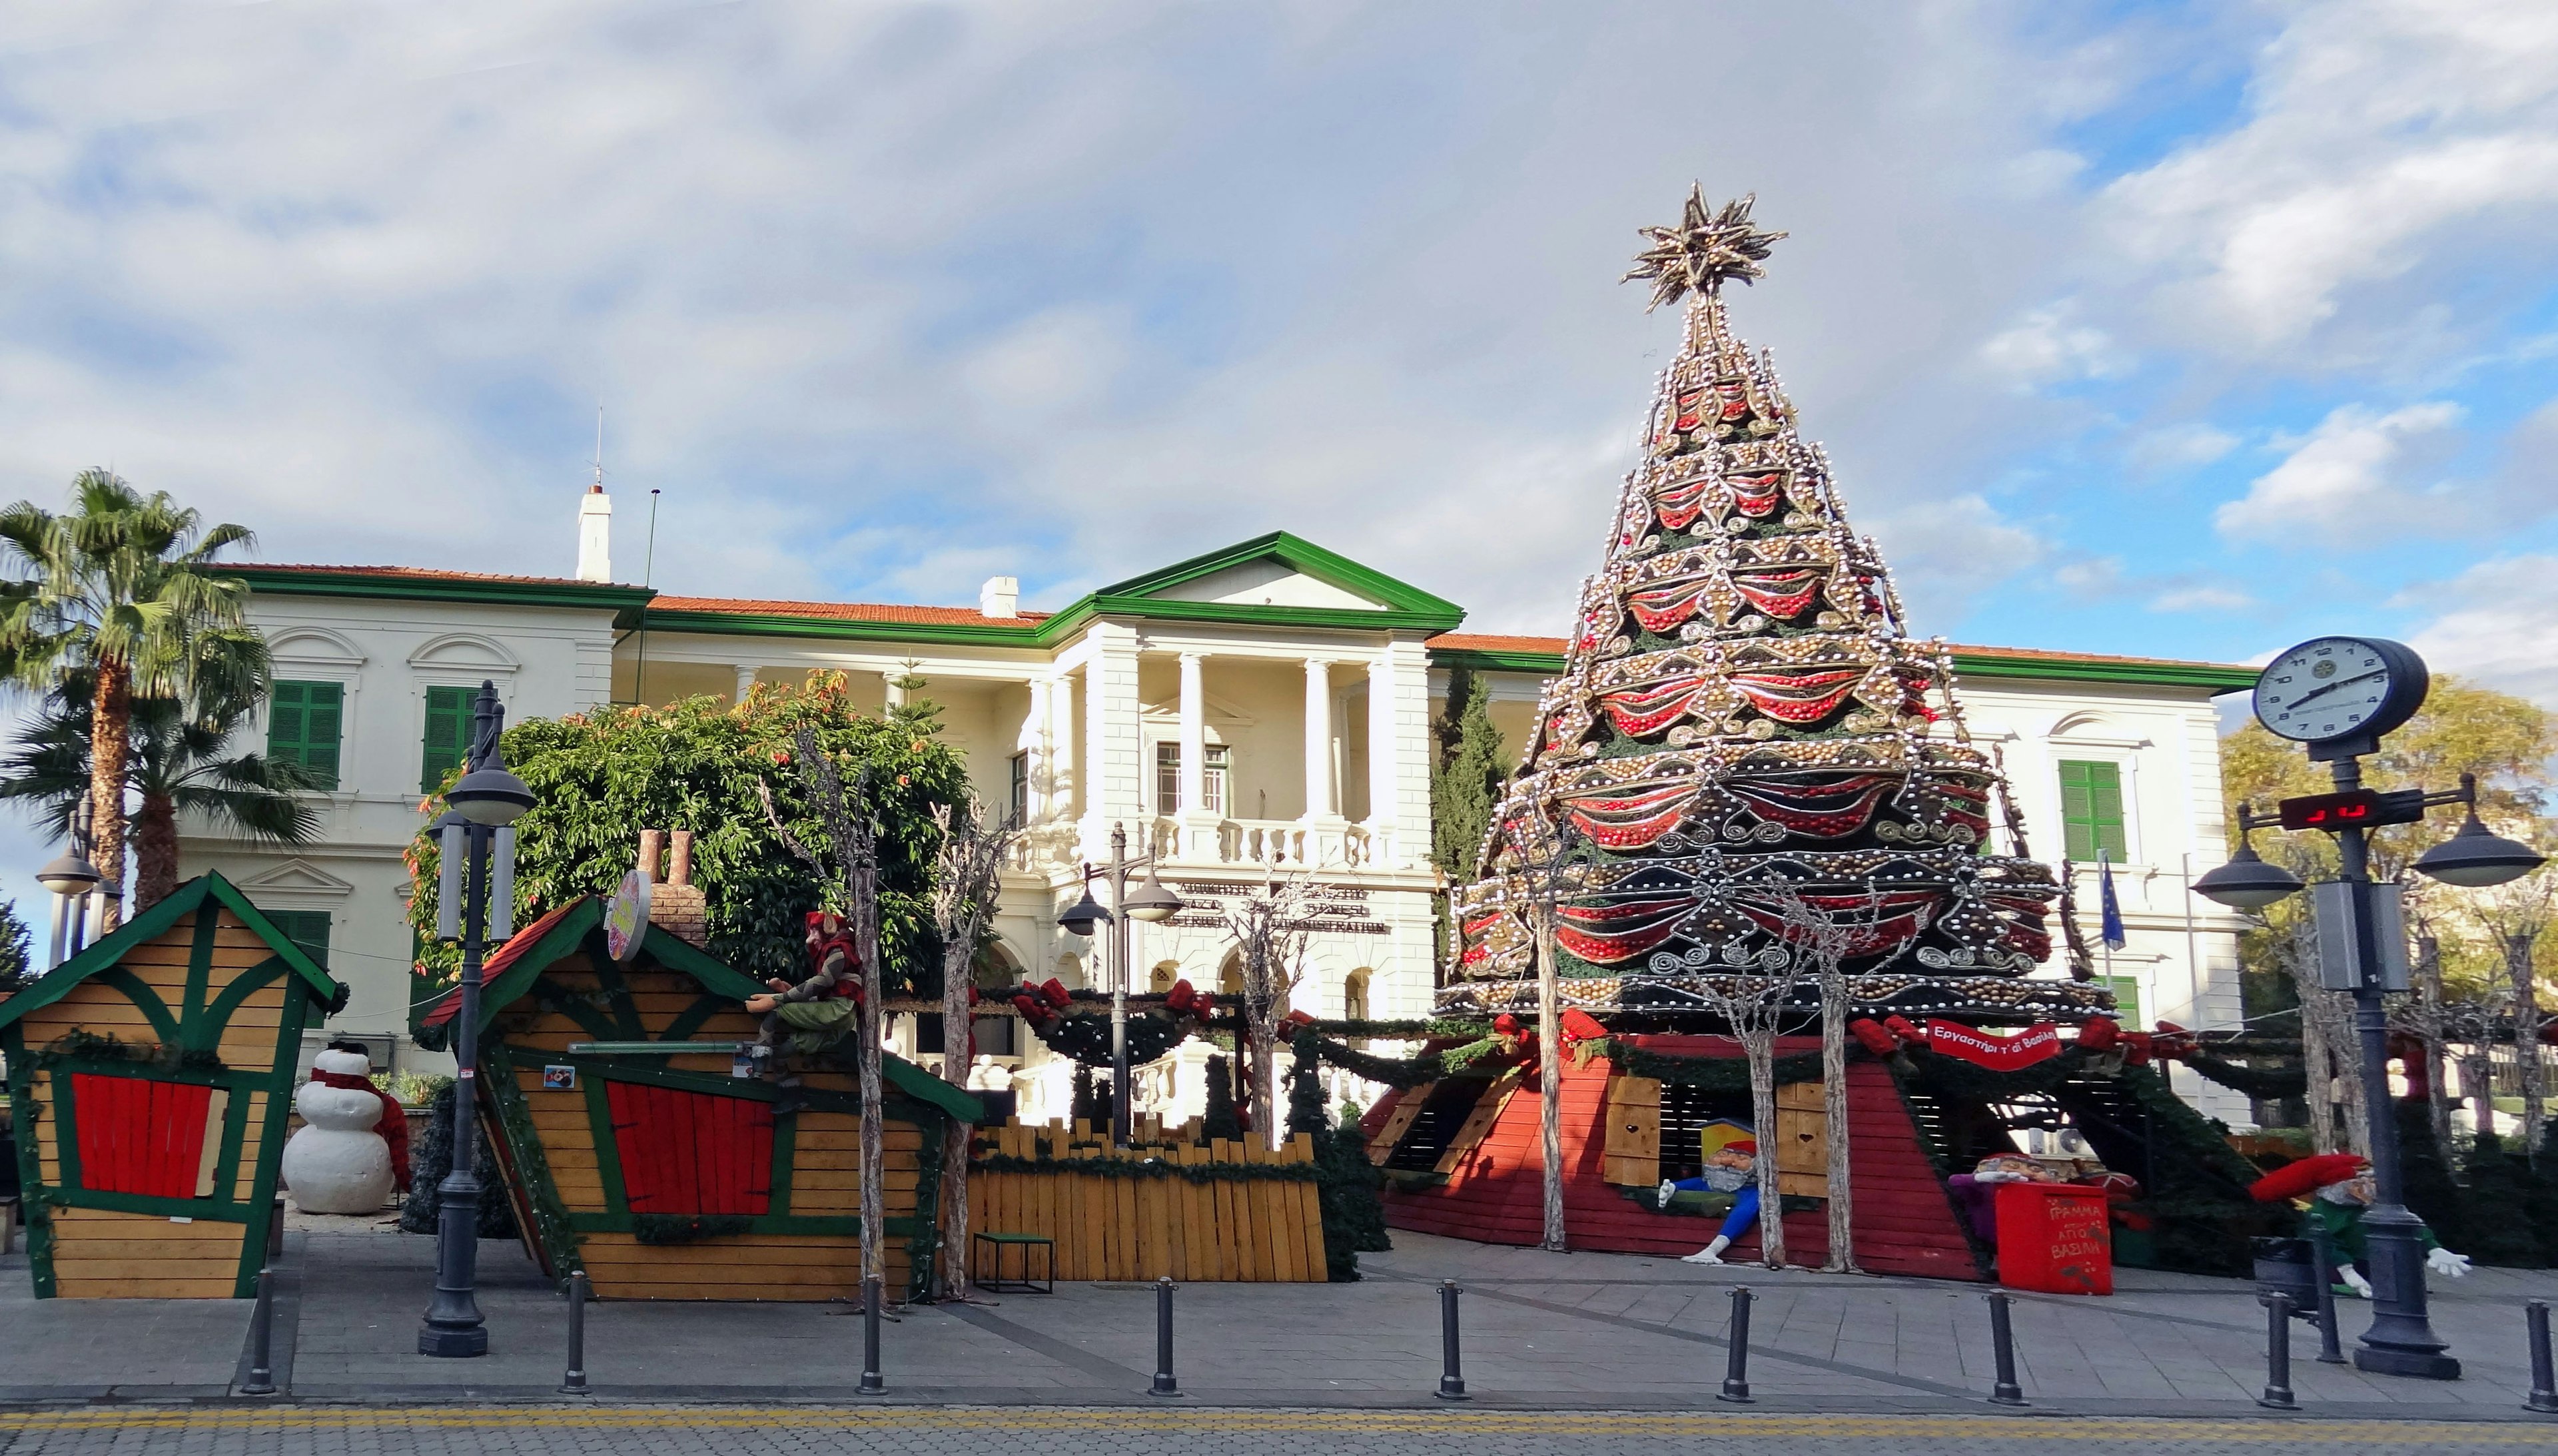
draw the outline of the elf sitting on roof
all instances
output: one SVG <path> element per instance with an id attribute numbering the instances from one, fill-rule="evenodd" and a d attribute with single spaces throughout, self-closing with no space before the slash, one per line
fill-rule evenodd
<path id="1" fill-rule="evenodd" d="M 1756 1170 L 1759 1150 L 1754 1131 L 1748 1125 L 1732 1119 L 1716 1119 L 1700 1130 L 1704 1157 L 1701 1177 L 1683 1180 L 1663 1180 L 1658 1189 L 1657 1204 L 1665 1210 L 1679 1192 L 1733 1193 L 1734 1203 L 1715 1238 L 1704 1248 L 1682 1260 L 1706 1264 L 1720 1264 L 1722 1251 L 1756 1225 L 1761 1205 Z"/>
<path id="2" fill-rule="evenodd" d="M 2376 1193 L 2364 1158 L 2352 1153 L 2333 1153 L 2301 1159 L 2263 1177 L 2249 1187 L 2252 1197 L 2260 1202 L 2297 1201 L 2303 1203 L 2301 1238 L 2314 1238 L 2323 1231 L 2340 1279 L 2335 1292 L 2355 1297 L 2372 1297 L 2366 1268 L 2367 1250 L 2361 1219 Z M 2470 1257 L 2442 1248 L 2430 1229 L 2419 1227 L 2419 1238 L 2427 1249 L 2426 1268 L 2448 1277 L 2463 1277 L 2470 1271 Z"/>

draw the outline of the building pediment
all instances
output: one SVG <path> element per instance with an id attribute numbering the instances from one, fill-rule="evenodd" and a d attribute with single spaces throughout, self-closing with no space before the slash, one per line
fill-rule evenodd
<path id="1" fill-rule="evenodd" d="M 237 882 L 238 888 L 255 901 L 269 895 L 318 896 L 341 897 L 353 894 L 355 886 L 304 859 L 294 858 Z"/>
<path id="2" fill-rule="evenodd" d="M 1103 588 L 1093 599 L 1106 607 L 1140 604 L 1162 606 L 1180 603 L 1238 610 L 1349 612 L 1411 616 L 1454 624 L 1463 614 L 1456 605 L 1287 532 L 1274 532 Z"/>

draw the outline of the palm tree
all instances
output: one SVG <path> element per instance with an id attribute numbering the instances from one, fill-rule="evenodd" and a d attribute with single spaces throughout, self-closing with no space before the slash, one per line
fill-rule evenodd
<path id="1" fill-rule="evenodd" d="M 323 786 L 303 766 L 253 753 L 225 754 L 233 732 L 248 722 L 259 698 L 209 672 L 199 680 L 214 690 L 201 694 L 195 711 L 172 697 L 144 697 L 132 699 L 126 787 L 140 801 L 135 820 L 135 911 L 148 908 L 174 891 L 178 882 L 178 820 L 181 813 L 195 813 L 243 838 L 286 844 L 306 843 L 318 832 L 319 815 L 299 794 Z M 68 833 L 88 801 L 93 782 L 91 752 L 93 690 L 85 669 L 69 673 L 0 764 L 0 800 L 31 803 L 41 823 Z"/>
<path id="2" fill-rule="evenodd" d="M 0 676 L 50 694 L 77 668 L 89 670 L 90 810 L 94 860 L 110 881 L 121 880 L 126 846 L 126 807 L 136 696 L 194 702 L 199 667 L 233 660 L 233 655 L 206 648 L 209 639 L 244 636 L 245 582 L 207 570 L 222 547 L 253 542 L 247 528 L 225 522 L 204 530 L 198 511 L 177 506 L 164 491 L 145 497 L 110 471 L 90 468 L 74 478 L 71 510 L 59 515 L 22 501 L 0 510 L 0 562 L 19 569 L 15 579 L 0 580 Z M 109 898 L 107 924 L 120 919 L 117 901 Z"/>

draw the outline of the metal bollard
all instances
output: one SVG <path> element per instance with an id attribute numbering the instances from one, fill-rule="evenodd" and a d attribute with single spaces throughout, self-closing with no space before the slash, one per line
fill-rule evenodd
<path id="1" fill-rule="evenodd" d="M 2292 1299 L 2287 1295 L 2277 1293 L 2260 1296 L 2268 1310 L 2267 1359 L 2267 1382 L 2256 1403 L 2269 1409 L 2294 1410 L 2299 1408 L 2290 1384 L 2290 1322 L 2293 1312 Z"/>
<path id="2" fill-rule="evenodd" d="M 1157 1367 L 1149 1393 L 1155 1396 L 1171 1397 L 1181 1395 L 1174 1370 L 1174 1281 L 1168 1276 L 1160 1276 L 1156 1286 L 1157 1326 Z"/>
<path id="3" fill-rule="evenodd" d="M 2316 1322 L 2320 1333 L 2321 1349 L 2316 1359 L 2319 1363 L 2339 1365 L 2347 1363 L 2341 1349 L 2338 1315 L 2334 1287 L 2337 1278 L 2331 1242 L 2323 1226 L 2314 1227 L 2311 1239 L 2313 1250 L 2313 1271 L 2317 1284 Z"/>
<path id="4" fill-rule="evenodd" d="M 863 1285 L 863 1323 L 864 1365 L 856 1392 L 867 1395 L 885 1393 L 885 1385 L 881 1371 L 881 1321 L 882 1281 L 876 1278 L 865 1278 Z"/>
<path id="5" fill-rule="evenodd" d="M 2010 1297 L 2002 1290 L 1990 1293 L 1987 1297 L 1990 1308 L 1994 1350 L 1995 1376 L 1993 1392 L 1989 1398 L 1992 1403 L 2019 1406 L 2027 1404 L 2017 1378 L 2011 1322 Z"/>
<path id="6" fill-rule="evenodd" d="M 279 1391 L 272 1374 L 273 1270 L 271 1266 L 260 1269 L 252 1314 L 250 1368 L 246 1379 L 238 1392 L 245 1395 L 272 1395 Z"/>
<path id="7" fill-rule="evenodd" d="M 1443 1373 L 1435 1393 L 1438 1398 L 1450 1400 L 1470 1400 L 1461 1373 L 1460 1332 L 1458 1308 L 1459 1287 L 1455 1279 L 1446 1279 L 1439 1290 L 1443 1325 Z"/>
<path id="8" fill-rule="evenodd" d="M 585 1327 L 586 1305 L 590 1295 L 590 1282 L 585 1270 L 577 1270 L 570 1274 L 568 1293 L 568 1360 L 559 1393 L 577 1395 L 590 1394 L 585 1358 Z"/>
<path id="9" fill-rule="evenodd" d="M 2526 1303 L 2526 1325 L 2532 1376 L 2531 1388 L 2523 1408 L 2537 1412 L 2558 1412 L 2558 1380 L 2553 1380 L 2552 1355 L 2548 1302 L 2534 1299 Z"/>
<path id="10" fill-rule="evenodd" d="M 1747 1379 L 1747 1367 L 1751 1306 L 1756 1297 L 1747 1285 L 1734 1287 L 1731 1296 L 1732 1306 L 1726 1375 L 1717 1398 L 1727 1402 L 1750 1403 L 1752 1398 Z"/>

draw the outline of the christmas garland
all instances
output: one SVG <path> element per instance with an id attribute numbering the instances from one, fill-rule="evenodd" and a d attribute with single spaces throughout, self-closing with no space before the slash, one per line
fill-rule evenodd
<path id="1" fill-rule="evenodd" d="M 1059 1016 L 1044 1023 L 1032 1023 L 1032 1030 L 1050 1050 L 1087 1067 L 1106 1068 L 1113 1066 L 1111 1020 L 1107 1015 Z M 1131 1066 L 1146 1065 L 1169 1053 L 1185 1039 L 1187 1032 L 1161 1016 L 1131 1012 L 1126 1024 L 1128 1054 Z"/>
<path id="2" fill-rule="evenodd" d="M 2197 1049 L 2185 1055 L 2182 1061 L 2199 1075 L 2214 1083 L 2257 1099 L 2270 1100 L 2304 1095 L 2309 1078 L 2301 1066 L 2261 1068 L 2227 1059 Z"/>
<path id="3" fill-rule="evenodd" d="M 1350 1050 L 1340 1043 L 1317 1036 L 1310 1024 L 1300 1024 L 1290 1040 L 1296 1044 L 1312 1043 L 1314 1056 L 1365 1080 L 1404 1090 L 1465 1073 L 1486 1058 L 1504 1051 L 1507 1043 L 1495 1035 L 1462 1045 L 1403 1059 L 1379 1057 Z"/>
<path id="4" fill-rule="evenodd" d="M 76 1026 L 45 1046 L 34 1060 L 38 1067 L 49 1067 L 64 1063 L 121 1063 L 144 1064 L 164 1070 L 214 1073 L 228 1070 L 215 1052 L 210 1049 L 183 1050 L 175 1046 L 147 1043 L 124 1043 L 112 1034 L 94 1034 Z"/>
<path id="5" fill-rule="evenodd" d="M 752 1232 L 753 1221 L 750 1217 L 734 1215 L 676 1215 L 643 1213 L 632 1215 L 634 1237 L 639 1243 L 650 1245 L 684 1244 L 711 1238 L 741 1236 Z"/>
<path id="6" fill-rule="evenodd" d="M 1718 1057 L 1680 1056 L 1650 1051 L 1611 1038 L 1600 1043 L 1598 1054 L 1610 1060 L 1621 1073 L 1678 1086 L 1697 1088 L 1712 1092 L 1745 1092 L 1751 1089 L 1748 1059 L 1742 1056 Z M 1820 1081 L 1822 1070 L 1821 1054 L 1812 1053 L 1776 1058 L 1774 1085 Z"/>
<path id="7" fill-rule="evenodd" d="M 1109 1178 L 1161 1179 L 1178 1178 L 1191 1183 L 1265 1181 L 1318 1183 L 1319 1179 L 1316 1165 L 1214 1162 L 1196 1164 L 1177 1163 L 1157 1158 L 1136 1159 L 1122 1158 L 1060 1159 L 1051 1157 L 1029 1158 L 1007 1154 L 984 1154 L 970 1160 L 971 1175 L 982 1172 L 1044 1175 L 1081 1174 Z"/>

